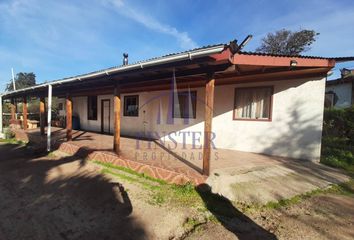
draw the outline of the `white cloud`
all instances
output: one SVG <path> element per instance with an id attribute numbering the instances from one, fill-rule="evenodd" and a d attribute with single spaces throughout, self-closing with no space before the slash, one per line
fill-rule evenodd
<path id="1" fill-rule="evenodd" d="M 73 74 L 78 74 L 84 69 L 84 71 L 90 71 L 97 69 L 102 68 L 100 64 L 110 56 L 103 57 L 106 52 L 116 52 L 116 47 L 108 44 L 100 30 L 106 18 L 105 9 L 88 4 L 67 4 L 55 1 L 25 0 L 17 0 L 0 2 L 0 30 L 1 34 L 0 41 L 0 91 L 5 82 L 7 82 L 11 75 L 9 70 L 12 66 L 17 71 L 32 71 L 36 73 L 38 82 L 64 77 Z M 70 67 L 70 64 L 77 64 L 77 67 Z"/>
<path id="2" fill-rule="evenodd" d="M 185 49 L 189 49 L 197 47 L 197 44 L 190 37 L 187 32 L 179 32 L 176 28 L 160 22 L 156 19 L 148 15 L 129 6 L 122 0 L 106 0 L 102 3 L 109 4 L 114 7 L 116 11 L 122 15 L 135 21 L 154 31 L 166 34 L 171 36 L 175 38 L 179 43 L 181 48 Z"/>

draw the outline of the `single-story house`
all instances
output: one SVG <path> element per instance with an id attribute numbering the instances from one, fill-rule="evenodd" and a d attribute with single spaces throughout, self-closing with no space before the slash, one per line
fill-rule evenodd
<path id="1" fill-rule="evenodd" d="M 325 106 L 326 107 L 344 108 L 352 106 L 354 103 L 354 70 L 343 69 L 341 70 L 342 74 L 341 78 L 340 78 L 333 80 L 327 81 L 326 83 Z"/>
<path id="2" fill-rule="evenodd" d="M 129 64 L 125 58 L 123 65 L 38 85 L 33 87 L 4 93 L 1 99 L 11 101 L 15 98 L 21 98 L 25 103 L 30 95 L 41 98 L 41 131 L 44 135 L 44 101 L 47 96 L 49 104 L 52 95 L 65 100 L 66 129 L 68 142 L 72 139 L 73 116 L 80 124 L 80 128 L 84 130 L 114 135 L 112 147 L 119 155 L 120 145 L 120 136 L 158 139 L 172 147 L 177 144 L 203 149 L 203 173 L 209 175 L 209 162 L 211 157 L 210 150 L 216 148 L 258 153 L 284 157 L 317 161 L 320 157 L 324 102 L 327 73 L 334 67 L 336 62 L 345 61 L 350 58 L 330 58 L 307 56 L 290 56 L 252 52 L 235 51 L 235 42 L 208 46 Z"/>

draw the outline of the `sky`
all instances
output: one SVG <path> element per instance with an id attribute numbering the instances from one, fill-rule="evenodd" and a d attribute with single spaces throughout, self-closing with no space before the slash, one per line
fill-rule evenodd
<path id="1" fill-rule="evenodd" d="M 255 36 L 244 50 L 253 51 L 260 45 L 260 41 L 267 33 L 285 28 L 291 30 L 312 29 L 320 33 L 311 50 L 305 54 L 328 57 L 347 56 L 354 56 L 354 0 L 299 0 L 295 1 L 281 0 L 228 0 L 168 0 L 145 1 L 139 0 L 36 0 L 0 0 L 0 91 L 2 91 L 11 78 L 11 67 L 15 72 L 34 72 L 37 77 L 37 83 L 54 80 L 103 69 L 114 66 L 121 65 L 123 52 L 129 53 L 129 63 L 175 52 L 182 51 L 211 44 L 226 43 L 234 39 L 241 41 L 249 34 Z M 354 62 L 337 65 L 331 78 L 338 77 L 340 67 L 354 68 Z"/>

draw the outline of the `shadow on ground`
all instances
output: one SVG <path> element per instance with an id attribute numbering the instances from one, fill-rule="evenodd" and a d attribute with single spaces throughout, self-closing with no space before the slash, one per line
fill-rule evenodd
<path id="1" fill-rule="evenodd" d="M 24 146 L 9 144 L 0 144 L 0 239 L 126 239 L 144 239 L 146 235 L 143 227 L 131 214 L 133 209 L 128 194 L 120 184 L 111 183 L 108 179 L 92 170 L 83 167 L 85 163 L 82 155 L 65 157 L 54 159 L 29 150 Z"/>
<path id="2" fill-rule="evenodd" d="M 199 194 L 203 200 L 206 207 L 218 220 L 226 229 L 234 234 L 237 238 L 241 240 L 250 239 L 277 239 L 276 236 L 260 226 L 236 208 L 233 205 L 231 201 L 217 194 L 211 193 L 208 185 L 204 184 L 198 186 L 197 190 Z"/>

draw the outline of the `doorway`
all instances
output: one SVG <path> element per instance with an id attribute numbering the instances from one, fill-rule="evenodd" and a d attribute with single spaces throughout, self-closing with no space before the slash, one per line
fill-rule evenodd
<path id="1" fill-rule="evenodd" d="M 101 102 L 101 133 L 104 133 L 109 134 L 110 132 L 110 100 L 108 99 L 102 99 Z"/>

